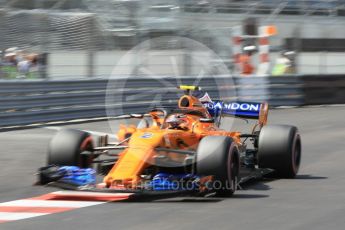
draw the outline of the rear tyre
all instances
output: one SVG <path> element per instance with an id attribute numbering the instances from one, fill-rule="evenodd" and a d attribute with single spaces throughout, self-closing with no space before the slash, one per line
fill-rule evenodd
<path id="1" fill-rule="evenodd" d="M 93 157 L 88 155 L 82 155 L 81 153 L 85 151 L 92 151 L 93 147 L 93 143 L 91 135 L 89 133 L 79 130 L 65 129 L 58 132 L 53 138 L 50 142 L 48 152 L 48 165 L 69 166 L 76 166 L 84 168 L 90 167 L 92 163 Z"/>
<path id="2" fill-rule="evenodd" d="M 294 178 L 298 172 L 301 160 L 301 139 L 297 128 L 293 126 L 281 125 L 271 125 L 267 126 L 264 126 L 261 131 L 259 136 L 258 151 L 258 164 L 259 168 L 270 168 L 275 170 L 272 176 L 283 178 Z"/>
<path id="3" fill-rule="evenodd" d="M 202 139 L 199 144 L 197 151 L 196 168 L 198 175 L 202 175 L 206 176 L 213 175 L 215 180 L 213 184 L 213 189 L 218 196 L 224 196 L 228 197 L 232 195 L 236 191 L 237 187 L 239 171 L 239 157 L 237 148 L 235 143 L 232 138 L 223 136 L 207 136 Z"/>

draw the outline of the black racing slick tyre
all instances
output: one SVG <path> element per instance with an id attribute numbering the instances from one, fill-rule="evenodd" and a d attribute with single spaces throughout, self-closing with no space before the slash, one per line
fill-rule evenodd
<path id="1" fill-rule="evenodd" d="M 273 174 L 275 177 L 286 178 L 293 178 L 297 175 L 299 168 L 301 160 L 301 139 L 297 128 L 293 126 L 283 125 L 267 125 L 262 128 L 259 136 L 258 151 L 258 164 L 259 168 L 268 168 L 276 170 Z"/>
<path id="2" fill-rule="evenodd" d="M 86 132 L 78 130 L 67 129 L 63 129 L 56 134 L 50 142 L 48 152 L 48 165 L 69 166 L 78 166 L 84 168 L 90 167 L 92 163 L 92 157 L 89 155 L 82 155 L 81 153 L 85 151 L 92 151 L 93 147 L 93 143 L 92 138 L 90 134 Z"/>
<path id="3" fill-rule="evenodd" d="M 237 187 L 239 172 L 239 157 L 238 150 L 235 143 L 232 138 L 223 136 L 207 136 L 202 139 L 198 145 L 196 161 L 196 170 L 198 175 L 209 176 L 214 176 L 214 181 L 213 185 L 211 189 L 215 191 L 218 196 L 224 196 L 229 197 L 236 191 Z"/>

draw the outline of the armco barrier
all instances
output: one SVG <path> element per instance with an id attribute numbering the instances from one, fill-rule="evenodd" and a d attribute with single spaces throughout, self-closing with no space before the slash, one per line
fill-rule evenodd
<path id="1" fill-rule="evenodd" d="M 304 103 L 309 105 L 330 104 L 345 104 L 345 75 L 330 75 L 310 76 L 306 75 L 301 77 L 303 82 L 304 96 Z"/>
<path id="2" fill-rule="evenodd" d="M 268 101 L 271 106 L 298 106 L 306 104 L 304 97 L 304 86 L 303 79 L 299 76 L 280 76 L 278 77 L 267 77 L 268 85 L 267 89 L 268 89 L 267 93 Z"/>
<path id="3" fill-rule="evenodd" d="M 142 77 L 126 79 L 117 79 L 115 84 L 108 88 L 116 104 L 105 104 L 108 79 L 76 80 L 58 80 L 44 81 L 34 80 L 0 81 L 0 127 L 19 126 L 31 124 L 78 119 L 103 117 L 107 116 L 106 109 L 110 108 L 115 111 L 114 115 L 143 112 L 147 111 L 149 107 L 159 101 L 162 105 L 171 105 L 176 104 L 180 92 L 175 89 L 178 84 L 195 84 L 196 81 L 213 98 L 220 98 L 226 100 L 253 101 L 268 101 L 272 106 L 289 105 L 306 105 L 303 85 L 306 80 L 310 86 L 314 81 L 307 77 L 299 76 L 269 77 L 236 77 L 231 79 L 225 76 L 216 78 L 206 77 L 199 79 L 192 77 L 184 77 L 177 80 L 173 77 L 155 78 Z M 151 91 L 158 95 L 160 91 L 163 96 L 157 97 L 150 93 Z M 307 96 L 308 100 L 313 97 Z M 228 94 L 223 92 L 233 92 Z"/>

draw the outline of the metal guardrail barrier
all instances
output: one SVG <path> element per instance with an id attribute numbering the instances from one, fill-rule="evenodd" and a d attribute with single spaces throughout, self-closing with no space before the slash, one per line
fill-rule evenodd
<path id="1" fill-rule="evenodd" d="M 303 79 L 301 79 L 301 76 L 287 76 L 283 77 L 267 77 L 268 83 L 268 90 L 267 94 L 268 96 L 268 101 L 271 106 L 298 106 L 305 105 L 304 96 L 305 98 L 304 90 L 304 86 Z"/>
<path id="2" fill-rule="evenodd" d="M 303 86 L 304 94 L 304 104 L 310 105 L 331 104 L 345 104 L 345 75 L 330 75 L 310 76 L 306 75 L 302 77 Z"/>
<path id="3" fill-rule="evenodd" d="M 132 113 L 145 112 L 159 100 L 161 105 L 175 105 L 181 92 L 175 89 L 178 84 L 195 84 L 196 77 L 185 77 L 180 79 L 170 78 L 139 78 L 118 79 L 113 87 L 108 88 L 111 92 L 111 97 L 115 103 L 106 104 L 106 91 L 109 79 L 79 80 L 60 80 L 46 81 L 32 80 L 0 81 L 0 128 L 58 121 L 90 118 L 107 117 L 106 109 L 110 108 L 115 112 L 114 116 Z M 210 94 L 211 98 L 218 98 L 226 100 L 253 101 L 267 101 L 272 106 L 294 106 L 318 104 L 334 104 L 345 103 L 345 77 L 340 75 L 312 76 L 299 76 L 261 77 L 237 77 L 233 78 L 223 77 L 216 78 L 206 77 L 200 79 L 198 85 Z M 161 94 L 160 99 L 155 98 L 154 94 Z"/>

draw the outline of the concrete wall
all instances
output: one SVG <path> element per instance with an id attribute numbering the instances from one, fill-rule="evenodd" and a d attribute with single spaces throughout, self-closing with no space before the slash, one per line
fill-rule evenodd
<path id="1" fill-rule="evenodd" d="M 145 75 L 185 75 L 188 73 L 195 75 L 199 74 L 201 69 L 206 70 L 211 68 L 212 64 L 206 66 L 202 63 L 192 59 L 186 61 L 186 53 L 180 50 L 174 50 L 170 51 L 151 51 L 141 55 L 135 54 L 126 54 L 126 51 L 104 51 L 95 53 L 94 58 L 94 76 L 110 76 L 111 74 L 120 75 L 126 75 L 136 72 Z M 299 74 L 345 74 L 345 53 L 333 53 L 321 52 L 319 53 L 300 53 L 297 58 L 298 70 Z M 49 67 L 48 69 L 50 77 L 83 77 L 87 76 L 87 70 L 88 56 L 86 52 L 54 52 L 49 55 Z M 212 60 L 208 53 L 202 53 L 189 53 L 189 55 L 201 57 L 204 62 L 212 63 Z M 274 64 L 275 60 L 279 55 L 278 53 L 271 53 L 270 59 L 271 61 L 271 68 Z M 137 69 L 133 66 L 141 66 L 141 69 Z"/>
<path id="2" fill-rule="evenodd" d="M 298 61 L 299 67 L 299 71 L 304 74 L 344 74 L 345 72 L 345 53 L 338 53 L 324 52 L 322 53 L 303 53 L 299 55 Z"/>
<path id="3" fill-rule="evenodd" d="M 183 50 L 174 50 L 166 51 L 155 50 L 138 54 L 124 51 L 105 51 L 95 52 L 93 57 L 94 63 L 94 76 L 125 75 L 133 74 L 150 75 L 198 75 L 201 69 L 208 69 L 212 67 L 211 64 L 205 64 L 208 63 L 212 63 L 212 59 L 208 53 L 195 52 L 186 54 Z M 87 76 L 87 72 L 88 56 L 86 52 L 66 52 L 58 52 L 50 53 L 48 61 L 49 65 L 48 69 L 50 77 L 80 77 Z M 202 61 L 193 59 L 187 61 L 185 60 L 191 56 L 198 57 Z"/>

